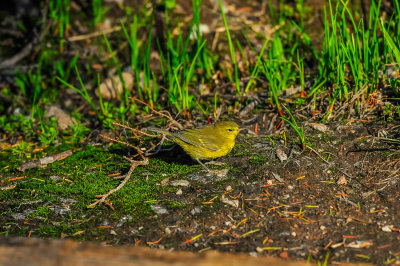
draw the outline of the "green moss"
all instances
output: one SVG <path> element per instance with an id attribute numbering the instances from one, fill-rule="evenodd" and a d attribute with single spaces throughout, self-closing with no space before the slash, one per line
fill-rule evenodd
<path id="1" fill-rule="evenodd" d="M 185 207 L 187 205 L 179 202 L 173 201 L 170 202 L 168 202 L 168 208 L 174 209 L 181 208 Z"/>
<path id="2" fill-rule="evenodd" d="M 260 165 L 262 165 L 266 160 L 265 156 L 262 154 L 258 155 L 257 155 L 250 158 L 249 161 L 251 164 Z"/>
<path id="3" fill-rule="evenodd" d="M 247 156 L 252 155 L 252 152 L 249 150 L 247 148 L 244 144 L 236 144 L 233 149 L 228 155 L 227 157 L 236 157 Z"/>
<path id="4" fill-rule="evenodd" d="M 47 207 L 38 207 L 36 211 L 28 216 L 30 218 L 32 218 L 40 216 L 45 218 L 46 220 L 47 218 L 52 211 Z"/>
<path id="5" fill-rule="evenodd" d="M 39 227 L 35 233 L 36 234 L 41 237 L 59 238 L 63 235 L 71 235 L 79 230 L 76 226 L 70 226 L 63 223 L 59 223 L 61 224 L 53 225 L 44 225 Z"/>
<path id="6" fill-rule="evenodd" d="M 128 215 L 133 216 L 132 221 L 138 221 L 152 212 L 150 206 L 156 202 L 162 202 L 170 208 L 182 208 L 187 205 L 173 200 L 166 200 L 165 194 L 175 193 L 177 187 L 161 186 L 160 183 L 164 178 L 183 179 L 190 173 L 197 171 L 201 167 L 196 164 L 189 165 L 177 162 L 169 163 L 159 158 L 149 157 L 149 165 L 137 167 L 129 180 L 122 189 L 110 195 L 108 199 L 116 210 L 112 210 L 104 204 L 91 209 L 86 208 L 97 199 L 95 195 L 103 195 L 120 184 L 121 180 L 115 180 L 110 174 L 124 174 L 129 171 L 130 163 L 122 157 L 126 154 L 126 148 L 119 144 L 110 146 L 106 151 L 103 147 L 87 146 L 80 148 L 72 148 L 73 154 L 63 160 L 54 162 L 43 168 L 33 168 L 21 173 L 15 169 L 24 162 L 8 152 L 0 152 L 0 158 L 13 158 L 6 164 L 0 160 L 3 167 L 0 171 L 0 175 L 7 176 L 24 176 L 24 178 L 16 180 L 0 179 L 1 186 L 16 185 L 12 189 L 0 190 L 0 201 L 5 203 L 0 220 L 3 224 L 14 221 L 11 215 L 16 212 L 22 213 L 26 210 L 35 210 L 25 218 L 34 220 L 39 229 L 31 228 L 27 231 L 14 226 L 5 234 L 26 236 L 31 230 L 41 237 L 59 237 L 63 234 L 71 235 L 78 231 L 85 231 L 76 238 L 81 240 L 94 239 L 102 239 L 105 231 L 97 228 L 106 218 L 113 224 Z M 38 158 L 58 153 L 71 148 L 67 144 L 57 148 L 52 147 L 33 155 Z M 62 221 L 58 223 L 60 216 L 53 211 L 52 206 L 59 208 L 69 208 L 67 217 L 62 216 Z M 225 187 L 222 182 L 221 191 Z M 44 220 L 36 219 L 41 216 Z M 51 224 L 46 223 L 51 220 Z"/>

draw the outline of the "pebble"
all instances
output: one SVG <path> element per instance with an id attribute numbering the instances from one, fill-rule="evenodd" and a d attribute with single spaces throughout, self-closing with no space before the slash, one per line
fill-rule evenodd
<path id="1" fill-rule="evenodd" d="M 126 216 L 125 216 L 122 218 L 120 220 L 116 226 L 116 227 L 120 227 L 126 223 L 127 221 L 132 219 L 132 216 L 128 215 Z"/>
<path id="2" fill-rule="evenodd" d="M 393 226 L 394 225 L 385 225 L 387 226 L 382 227 L 382 231 L 387 232 L 392 232 Z"/>
<path id="3" fill-rule="evenodd" d="M 151 205 L 151 209 L 158 214 L 168 214 L 168 211 L 165 206 L 164 206 L 157 204 L 153 204 L 155 205 Z"/>
<path id="4" fill-rule="evenodd" d="M 199 207 L 195 207 L 195 208 L 191 210 L 191 214 L 193 215 L 201 213 L 201 208 Z"/>
<path id="5" fill-rule="evenodd" d="M 51 179 L 55 182 L 56 182 L 61 179 L 62 179 L 62 178 L 58 176 L 53 175 L 49 177 L 51 178 L 49 179 Z"/>
<path id="6" fill-rule="evenodd" d="M 221 202 L 222 202 L 229 205 L 234 207 L 237 208 L 239 207 L 239 200 L 235 199 L 233 200 L 229 198 L 224 194 L 223 194 L 221 198 Z"/>
<path id="7" fill-rule="evenodd" d="M 169 184 L 172 186 L 178 186 L 189 187 L 190 185 L 189 181 L 185 180 L 174 180 L 176 181 L 171 181 Z"/>

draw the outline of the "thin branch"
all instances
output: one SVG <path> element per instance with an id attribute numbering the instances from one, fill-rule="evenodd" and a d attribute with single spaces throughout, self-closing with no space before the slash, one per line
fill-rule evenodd
<path id="1" fill-rule="evenodd" d="M 101 198 L 97 200 L 93 203 L 87 206 L 87 208 L 94 208 L 95 206 L 105 202 L 107 198 L 108 197 L 113 193 L 114 193 L 121 189 L 129 180 L 130 179 L 133 172 L 136 167 L 140 165 L 148 165 L 149 161 L 148 158 L 144 158 L 144 160 L 142 161 L 135 161 L 128 158 L 124 156 L 124 158 L 130 162 L 131 162 L 131 166 L 127 174 L 123 176 L 124 178 L 122 182 L 115 188 L 111 190 L 107 193 L 103 195 L 100 196 Z"/>

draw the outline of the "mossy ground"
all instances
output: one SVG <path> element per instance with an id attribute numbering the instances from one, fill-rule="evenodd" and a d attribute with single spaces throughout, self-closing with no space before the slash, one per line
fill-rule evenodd
<path id="1" fill-rule="evenodd" d="M 9 151 L 0 152 L 1 185 L 2 189 L 0 195 L 2 223 L 6 224 L 10 214 L 29 212 L 24 218 L 26 224 L 35 224 L 36 226 L 29 226 L 24 229 L 9 223 L 10 227 L 1 233 L 26 236 L 31 230 L 36 235 L 43 237 L 59 237 L 76 233 L 94 226 L 97 221 L 107 217 L 115 221 L 120 220 L 123 216 L 130 215 L 132 220 L 139 220 L 151 212 L 150 205 L 157 202 L 161 194 L 177 190 L 173 188 L 160 186 L 160 181 L 177 173 L 184 175 L 199 169 L 199 165 L 187 165 L 176 163 L 169 164 L 159 158 L 151 158 L 148 166 L 136 168 L 130 181 L 119 191 L 111 195 L 110 199 L 116 210 L 111 211 L 105 206 L 97 206 L 94 210 L 86 207 L 96 200 L 96 195 L 104 194 L 119 185 L 120 180 L 114 180 L 112 176 L 118 173 L 122 175 L 128 171 L 130 164 L 121 154 L 126 151 L 119 144 L 108 147 L 99 147 L 88 145 L 84 147 L 77 147 L 59 146 L 56 150 L 54 147 L 46 149 L 38 154 L 33 154 L 29 160 L 42 156 L 59 152 L 68 148 L 72 148 L 74 154 L 63 160 L 52 163 L 43 168 L 33 168 L 22 173 L 15 169 L 27 159 L 23 156 L 16 155 Z M 179 203 L 171 202 L 169 206 L 174 207 L 180 207 Z M 84 235 L 78 237 L 83 240 Z M 60 209 L 56 214 L 55 209 Z"/>

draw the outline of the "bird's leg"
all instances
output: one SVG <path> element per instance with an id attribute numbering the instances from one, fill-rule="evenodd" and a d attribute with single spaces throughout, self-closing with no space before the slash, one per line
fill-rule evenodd
<path id="1" fill-rule="evenodd" d="M 195 160 L 207 171 L 210 172 L 212 171 L 204 164 L 198 159 Z"/>

